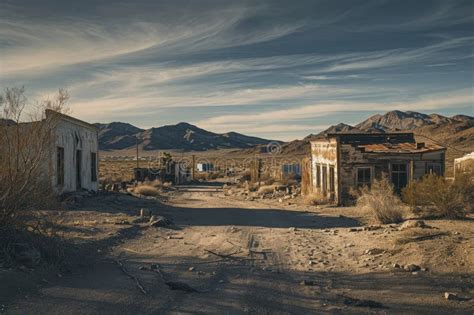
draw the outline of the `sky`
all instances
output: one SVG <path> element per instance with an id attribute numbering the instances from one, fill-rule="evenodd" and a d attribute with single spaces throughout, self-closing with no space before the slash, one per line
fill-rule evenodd
<path id="1" fill-rule="evenodd" d="M 30 101 L 52 97 L 59 88 L 67 88 L 71 96 L 69 104 L 74 117 L 91 122 L 123 121 L 144 128 L 187 122 L 208 130 L 221 133 L 231 131 L 272 139 L 289 140 L 300 138 L 338 123 L 356 124 L 371 115 L 396 109 L 448 115 L 463 114 L 474 116 L 474 1 L 384 1 L 256 0 L 252 1 L 208 0 L 67 1 L 61 0 L 2 0 L 0 4 L 0 87 L 25 86 Z"/>

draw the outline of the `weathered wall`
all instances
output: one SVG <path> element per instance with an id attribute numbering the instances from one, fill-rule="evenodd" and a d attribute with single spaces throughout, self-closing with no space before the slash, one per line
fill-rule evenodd
<path id="1" fill-rule="evenodd" d="M 338 179 L 339 175 L 338 168 L 338 144 L 336 138 L 331 138 L 329 139 L 322 139 L 311 142 L 312 186 L 314 187 L 313 191 L 323 195 L 335 203 L 339 203 L 339 196 L 338 192 L 339 190 Z M 334 190 L 330 192 L 330 172 L 331 166 L 334 170 Z M 320 170 L 319 175 L 317 169 L 319 168 Z"/>
<path id="2" fill-rule="evenodd" d="M 98 137 L 97 130 L 77 122 L 61 118 L 55 130 L 56 143 L 56 147 L 52 148 L 52 177 L 53 185 L 58 193 L 77 191 L 76 182 L 76 150 L 81 150 L 82 159 L 80 176 L 82 189 L 97 191 L 98 187 L 98 171 L 96 175 L 96 181 L 92 181 L 91 162 L 91 152 L 96 153 L 96 164 L 98 170 L 98 155 L 99 151 L 98 144 Z M 57 184 L 57 147 L 64 147 L 64 184 L 61 188 Z"/>
<path id="3" fill-rule="evenodd" d="M 372 178 L 380 179 L 385 175 L 390 178 L 392 163 L 407 163 L 408 177 L 409 182 L 423 177 L 426 173 L 427 163 L 440 163 L 442 174 L 444 174 L 444 151 L 440 151 L 424 153 L 398 154 L 376 153 L 365 152 L 353 145 L 347 144 L 340 144 L 340 173 L 341 197 L 342 203 L 348 203 L 351 199 L 350 190 L 357 188 L 357 167 L 370 167 L 372 170 Z"/>

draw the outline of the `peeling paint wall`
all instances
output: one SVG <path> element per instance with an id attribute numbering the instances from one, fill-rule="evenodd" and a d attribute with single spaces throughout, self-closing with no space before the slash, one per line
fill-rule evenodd
<path id="1" fill-rule="evenodd" d="M 82 189 L 98 191 L 98 160 L 99 156 L 98 137 L 98 133 L 96 129 L 85 124 L 83 125 L 75 121 L 61 118 L 55 129 L 56 144 L 52 151 L 52 175 L 53 186 L 58 193 L 70 192 Z M 57 153 L 58 146 L 64 149 L 64 184 L 58 186 Z M 95 180 L 93 180 L 92 159 L 91 153 L 96 153 L 96 169 Z M 76 167 L 78 162 L 80 162 L 80 187 L 77 186 L 77 171 Z M 77 151 L 80 150 L 80 161 L 77 160 Z"/>
<path id="2" fill-rule="evenodd" d="M 311 146 L 312 184 L 314 188 L 313 191 L 325 197 L 335 203 L 339 203 L 339 194 L 337 193 L 339 189 L 338 178 L 338 144 L 336 138 L 332 138 L 328 139 L 324 139 L 311 142 Z"/>
<path id="3" fill-rule="evenodd" d="M 363 148 L 359 148 L 357 143 L 341 143 L 339 137 L 328 137 L 330 138 L 316 140 L 311 142 L 311 164 L 312 186 L 314 191 L 322 194 L 337 204 L 348 204 L 352 202 L 351 191 L 357 189 L 358 185 L 357 175 L 360 168 L 366 169 L 370 169 L 370 183 L 375 179 L 380 179 L 385 175 L 392 181 L 392 169 L 393 165 L 398 164 L 406 165 L 406 182 L 409 183 L 414 180 L 418 179 L 435 169 L 439 175 L 444 175 L 445 169 L 445 151 L 441 150 L 428 152 L 402 153 L 382 153 L 366 152 Z M 332 192 L 329 187 L 332 167 L 335 179 Z"/>

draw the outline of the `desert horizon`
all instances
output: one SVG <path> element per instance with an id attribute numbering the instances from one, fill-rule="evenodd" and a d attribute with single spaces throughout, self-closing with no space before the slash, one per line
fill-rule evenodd
<path id="1" fill-rule="evenodd" d="M 103 0 L 69 1 L 3 0 L 0 4 L 0 314 L 472 314 L 474 304 L 474 2 L 464 0 L 445 1 L 287 0 Z"/>

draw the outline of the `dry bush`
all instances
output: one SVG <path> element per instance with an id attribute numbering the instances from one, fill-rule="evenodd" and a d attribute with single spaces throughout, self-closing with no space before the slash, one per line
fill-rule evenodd
<path id="1" fill-rule="evenodd" d="M 134 192 L 141 195 L 146 196 L 150 196 L 155 197 L 159 195 L 159 192 L 157 188 L 153 186 L 149 185 L 142 185 L 134 188 Z"/>
<path id="2" fill-rule="evenodd" d="M 52 158 L 50 148 L 55 144 L 54 131 L 59 120 L 57 115 L 46 115 L 47 109 L 57 112 L 65 112 L 67 101 L 69 97 L 66 91 L 60 90 L 55 99 L 42 101 L 32 110 L 26 113 L 27 101 L 24 88 L 7 88 L 0 98 L 0 118 L 5 119 L 0 121 L 0 225 L 12 220 L 16 221 L 16 213 L 23 210 L 44 208 L 54 203 L 55 197 L 52 187 L 52 179 L 49 172 L 49 162 Z"/>
<path id="3" fill-rule="evenodd" d="M 245 181 L 251 181 L 252 177 L 251 179 L 251 172 L 250 170 L 246 170 L 242 173 L 241 177 L 242 175 L 242 180 Z"/>
<path id="4" fill-rule="evenodd" d="M 206 181 L 208 180 L 208 174 L 203 172 L 195 172 L 194 177 L 195 180 L 199 180 Z"/>
<path id="5" fill-rule="evenodd" d="M 403 222 L 403 205 L 399 197 L 395 195 L 393 186 L 385 176 L 383 179 L 374 181 L 371 187 L 363 187 L 360 191 L 357 200 L 357 206 L 365 212 L 366 212 L 377 222 L 383 224 Z"/>
<path id="6" fill-rule="evenodd" d="M 314 192 L 309 194 L 304 197 L 304 203 L 307 205 L 320 205 L 327 204 L 329 201 L 326 196 L 325 196 L 319 192 Z"/>
<path id="7" fill-rule="evenodd" d="M 172 187 L 173 183 L 172 185 L 172 182 L 164 182 L 162 185 L 163 188 L 167 188 Z"/>
<path id="8" fill-rule="evenodd" d="M 216 172 L 210 172 L 212 173 L 208 173 L 208 180 L 211 179 L 209 180 L 214 180 L 218 178 L 219 178 L 219 174 Z"/>
<path id="9" fill-rule="evenodd" d="M 274 186 L 272 185 L 263 185 L 265 186 L 260 186 L 257 191 L 258 194 L 260 195 L 269 194 L 274 192 Z"/>
<path id="10" fill-rule="evenodd" d="M 452 219 L 465 217 L 468 212 L 472 211 L 474 199 L 474 184 L 472 174 L 460 174 L 453 183 L 443 177 L 432 174 L 428 174 L 420 180 L 413 183 L 408 187 L 403 190 L 402 194 L 404 201 L 408 203 L 414 212 L 419 212 L 426 216 L 443 217 Z"/>
<path id="11" fill-rule="evenodd" d="M 275 180 L 271 178 L 267 179 L 263 181 L 264 185 L 270 185 L 274 184 Z"/>

